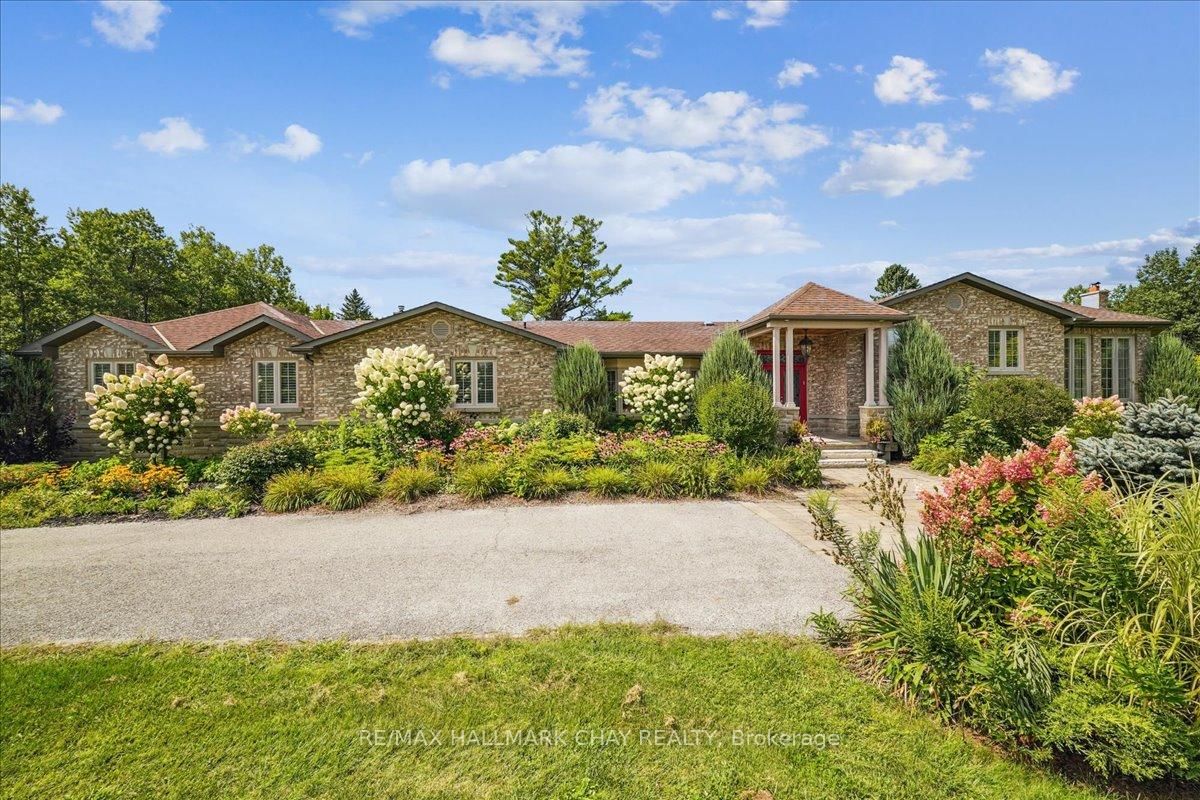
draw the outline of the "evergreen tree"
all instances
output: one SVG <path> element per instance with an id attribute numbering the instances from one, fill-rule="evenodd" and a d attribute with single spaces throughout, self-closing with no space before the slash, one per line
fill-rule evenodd
<path id="1" fill-rule="evenodd" d="M 732 381 L 739 376 L 744 377 L 750 384 L 769 388 L 768 376 L 763 369 L 758 356 L 748 342 L 736 328 L 729 328 L 721 333 L 712 343 L 702 359 L 696 379 L 695 394 L 696 398 L 702 398 L 711 387 Z"/>
<path id="2" fill-rule="evenodd" d="M 585 415 L 594 422 L 600 422 L 610 409 L 611 399 L 608 388 L 606 371 L 599 353 L 591 344 L 584 342 L 569 349 L 558 358 L 553 369 L 552 382 L 555 399 L 562 410 Z"/>
<path id="3" fill-rule="evenodd" d="M 1200 408 L 1200 362 L 1179 338 L 1167 332 L 1154 337 L 1147 351 L 1142 375 L 1139 385 L 1141 400 L 1150 402 L 1166 396 L 1186 396 L 1196 408 Z"/>
<path id="4" fill-rule="evenodd" d="M 886 268 L 877 280 L 872 299 L 878 301 L 890 298 L 920 288 L 921 282 L 913 272 L 899 263 L 893 263 Z"/>
<path id="5" fill-rule="evenodd" d="M 916 456 L 921 439 L 939 431 L 947 418 L 959 410 L 963 403 L 967 376 L 963 368 L 957 366 L 944 339 L 922 318 L 899 325 L 897 342 L 889 354 L 887 396 L 891 408 L 890 417 L 894 437 L 906 456 Z"/>
<path id="6" fill-rule="evenodd" d="M 342 306 L 337 316 L 343 320 L 368 320 L 373 319 L 371 310 L 365 300 L 355 287 L 349 294 L 345 296 Z"/>
<path id="7" fill-rule="evenodd" d="M 595 236 L 602 223 L 582 215 L 573 217 L 569 231 L 564 227 L 561 216 L 553 216 L 536 209 L 526 215 L 529 225 L 525 239 L 508 239 L 511 249 L 500 256 L 494 283 L 510 291 L 512 302 L 501 311 L 511 319 L 518 320 L 528 315 L 539 320 L 585 319 L 590 320 L 628 320 L 632 316 L 627 312 L 611 312 L 603 306 L 604 299 L 622 293 L 631 283 L 631 279 L 617 280 L 622 266 L 602 265 L 600 259 L 608 246 Z"/>

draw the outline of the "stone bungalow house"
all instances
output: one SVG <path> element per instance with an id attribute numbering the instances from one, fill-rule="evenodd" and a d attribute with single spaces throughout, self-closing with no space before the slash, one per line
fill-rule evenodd
<path id="1" fill-rule="evenodd" d="M 1038 299 L 968 272 L 877 304 L 810 282 L 742 322 L 633 322 L 497 321 L 437 301 L 374 321 L 313 320 L 261 302 L 153 324 L 97 314 L 84 318 L 18 350 L 19 354 L 52 358 L 60 408 L 74 415 L 75 457 L 97 455 L 106 449 L 86 424 L 90 411 L 83 394 L 105 374 L 132 372 L 135 365 L 166 353 L 173 365 L 190 368 L 206 386 L 207 417 L 195 427 L 191 452 L 212 452 L 225 444 L 215 419 L 224 408 L 256 401 L 306 425 L 348 413 L 355 393 L 353 368 L 368 348 L 422 344 L 448 364 L 458 386 L 457 407 L 476 418 L 524 417 L 554 406 L 550 374 L 560 350 L 588 340 L 601 352 L 613 389 L 625 367 L 640 363 L 645 353 L 674 353 L 693 371 L 716 334 L 733 325 L 752 343 L 772 381 L 774 400 L 782 416 L 805 419 L 815 432 L 853 437 L 870 418 L 886 414 L 887 357 L 893 326 L 917 317 L 926 319 L 945 336 L 955 356 L 992 374 L 1042 375 L 1067 387 L 1074 396 L 1117 394 L 1135 400 L 1137 376 L 1149 339 L 1170 322 L 1106 309 L 1106 292 L 1094 285 L 1080 306 Z"/>

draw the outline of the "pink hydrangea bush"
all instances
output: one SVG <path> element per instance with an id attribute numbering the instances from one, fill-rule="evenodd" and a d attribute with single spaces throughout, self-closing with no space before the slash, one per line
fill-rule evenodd
<path id="1" fill-rule="evenodd" d="M 1079 477 L 1072 447 L 1064 435 L 1056 435 L 1046 448 L 1033 444 L 1005 459 L 986 454 L 977 466 L 963 466 L 953 471 L 938 489 L 922 493 L 921 521 L 925 533 L 979 569 L 1035 567 L 1039 562 L 1038 545 L 1047 528 L 1067 524 L 1067 518 L 1080 503 L 1062 500 L 1069 496 L 1086 504 L 1105 497 L 1103 484 L 1096 474 Z"/>
<path id="2" fill-rule="evenodd" d="M 1060 432 L 1072 443 L 1087 438 L 1109 438 L 1115 433 L 1121 422 L 1125 408 L 1118 396 L 1114 395 L 1106 398 L 1088 397 L 1075 401 L 1075 410 L 1072 417 Z"/>

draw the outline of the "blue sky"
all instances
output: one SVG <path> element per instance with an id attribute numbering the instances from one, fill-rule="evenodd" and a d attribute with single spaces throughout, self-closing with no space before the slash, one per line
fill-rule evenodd
<path id="1" fill-rule="evenodd" d="M 1200 237 L 1200 3 L 1133 4 L 511 3 L 3 2 L 0 6 L 0 176 L 28 188 L 56 226 L 70 207 L 149 208 L 170 232 L 202 224 L 237 248 L 270 242 L 286 257 L 307 300 L 335 304 L 354 285 L 380 313 L 437 299 L 495 317 L 507 296 L 491 283 L 496 259 L 530 208 L 601 217 L 610 261 L 622 263 L 634 286 L 612 305 L 643 319 L 742 319 L 808 279 L 864 296 L 884 266 L 900 260 L 927 282 L 968 269 L 1045 297 L 1077 282 L 1129 280 L 1145 253 L 1166 245 L 1188 248 Z"/>

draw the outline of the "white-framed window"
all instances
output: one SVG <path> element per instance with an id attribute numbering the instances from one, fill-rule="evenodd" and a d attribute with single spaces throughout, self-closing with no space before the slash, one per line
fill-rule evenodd
<path id="1" fill-rule="evenodd" d="M 1065 339 L 1065 385 L 1073 399 L 1082 399 L 1090 394 L 1090 355 L 1089 338 L 1070 336 Z"/>
<path id="2" fill-rule="evenodd" d="M 988 332 L 988 340 L 987 363 L 989 372 L 1020 372 L 1023 368 L 1023 333 L 1021 329 L 992 328 Z"/>
<path id="3" fill-rule="evenodd" d="M 103 377 L 107 372 L 118 376 L 135 374 L 136 362 L 130 361 L 118 361 L 112 360 L 110 361 L 92 361 L 90 373 L 92 380 L 92 386 L 104 384 Z"/>
<path id="4" fill-rule="evenodd" d="M 469 407 L 495 406 L 495 361 L 488 359 L 456 359 L 451 363 L 456 387 L 455 405 Z"/>
<path id="5" fill-rule="evenodd" d="M 620 393 L 620 370 L 615 369 L 606 369 L 606 376 L 607 386 L 610 396 L 610 410 L 618 414 L 623 413 L 623 399 Z"/>
<path id="6" fill-rule="evenodd" d="M 254 401 L 261 406 L 277 408 L 298 407 L 298 373 L 297 362 L 293 360 L 264 360 L 255 362 Z"/>
<path id="7" fill-rule="evenodd" d="M 1133 391 L 1134 379 L 1133 350 L 1133 340 L 1129 337 L 1106 337 L 1100 339 L 1101 395 L 1107 397 L 1115 394 L 1123 401 L 1130 401 L 1134 399 Z"/>

